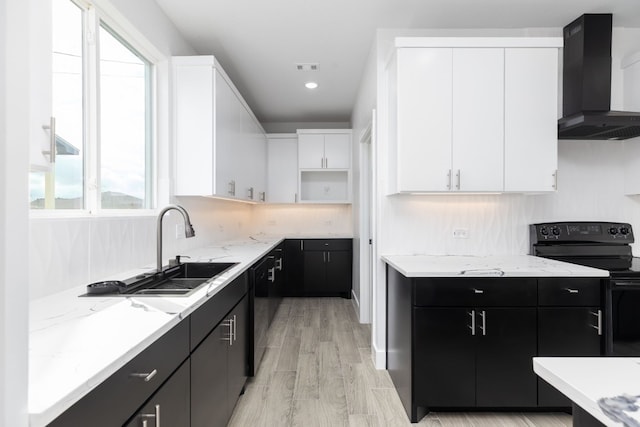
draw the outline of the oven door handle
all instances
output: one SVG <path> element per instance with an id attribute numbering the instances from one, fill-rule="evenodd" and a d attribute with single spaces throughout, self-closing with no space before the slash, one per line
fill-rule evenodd
<path id="1" fill-rule="evenodd" d="M 612 287 L 636 287 L 640 288 L 640 281 L 617 281 L 613 280 L 610 282 Z"/>

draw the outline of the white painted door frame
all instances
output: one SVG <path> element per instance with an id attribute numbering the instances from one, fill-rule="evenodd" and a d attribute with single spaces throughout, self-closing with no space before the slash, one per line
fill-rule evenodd
<path id="1" fill-rule="evenodd" d="M 372 162 L 375 127 L 375 109 L 371 121 L 360 135 L 360 176 L 359 195 L 360 199 L 359 244 L 360 295 L 359 304 L 359 317 L 361 323 L 372 323 L 372 296 L 373 292 L 372 281 L 373 249 L 372 245 L 373 237 L 373 217 L 374 213 L 372 200 L 373 192 L 373 166 Z"/>

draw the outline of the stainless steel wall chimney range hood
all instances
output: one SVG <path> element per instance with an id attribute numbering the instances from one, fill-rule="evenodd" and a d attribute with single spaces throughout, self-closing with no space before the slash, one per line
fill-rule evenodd
<path id="1" fill-rule="evenodd" d="M 640 136 L 640 112 L 610 111 L 611 91 L 611 62 L 612 14 L 584 14 L 564 28 L 563 77 L 563 118 L 558 121 L 558 139 L 604 140 L 621 140 Z"/>

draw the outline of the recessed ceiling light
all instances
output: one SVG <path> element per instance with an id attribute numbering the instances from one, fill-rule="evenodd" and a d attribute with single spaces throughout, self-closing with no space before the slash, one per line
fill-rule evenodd
<path id="1" fill-rule="evenodd" d="M 305 82 L 305 87 L 309 89 L 314 89 L 318 87 L 318 84 L 315 82 L 307 82 L 306 84 Z"/>

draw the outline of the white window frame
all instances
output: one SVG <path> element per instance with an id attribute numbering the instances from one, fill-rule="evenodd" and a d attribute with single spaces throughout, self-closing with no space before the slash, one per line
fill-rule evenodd
<path id="1" fill-rule="evenodd" d="M 83 10 L 83 71 L 85 75 L 83 82 L 84 161 L 83 176 L 84 182 L 83 189 L 84 209 L 30 209 L 30 217 L 36 218 L 57 217 L 87 217 L 156 216 L 158 208 L 158 173 L 159 169 L 158 158 L 158 92 L 157 83 L 158 63 L 167 58 L 152 44 L 113 6 L 106 0 L 70 0 Z M 133 48 L 150 63 L 150 98 L 149 102 L 151 123 L 149 130 L 151 134 L 150 158 L 146 164 L 152 168 L 146 171 L 146 187 L 151 187 L 151 191 L 146 195 L 151 198 L 152 208 L 132 209 L 103 209 L 99 206 L 101 202 L 100 185 L 100 107 L 99 84 L 100 73 L 99 52 L 99 34 L 101 22 L 126 43 L 127 47 Z"/>

